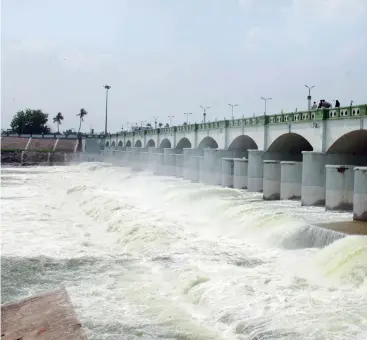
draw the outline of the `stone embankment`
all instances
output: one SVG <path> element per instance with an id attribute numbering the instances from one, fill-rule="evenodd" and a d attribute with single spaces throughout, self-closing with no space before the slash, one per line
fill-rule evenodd
<path id="1" fill-rule="evenodd" d="M 74 157 L 74 154 L 62 152 L 48 152 L 26 151 L 4 151 L 4 149 L 1 153 L 1 164 L 4 165 L 27 166 L 36 165 L 61 165 L 66 164 L 72 161 Z"/>

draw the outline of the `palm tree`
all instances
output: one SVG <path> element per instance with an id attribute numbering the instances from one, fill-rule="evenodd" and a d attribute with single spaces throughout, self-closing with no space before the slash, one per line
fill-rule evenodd
<path id="1" fill-rule="evenodd" d="M 57 112 L 59 113 L 53 118 L 53 122 L 56 123 L 57 123 L 58 132 L 59 134 L 59 125 L 61 125 L 63 120 L 64 120 L 64 117 L 61 112 Z"/>
<path id="2" fill-rule="evenodd" d="M 79 113 L 76 115 L 80 117 L 80 123 L 79 127 L 78 134 L 80 133 L 81 125 L 84 119 L 83 119 L 88 113 L 84 108 L 80 109 L 80 113 Z"/>

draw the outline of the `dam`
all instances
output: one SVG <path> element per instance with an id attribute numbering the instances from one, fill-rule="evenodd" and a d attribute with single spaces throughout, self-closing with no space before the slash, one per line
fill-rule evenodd
<path id="1" fill-rule="evenodd" d="M 353 220 L 367 221 L 367 105 L 354 106 L 290 113 L 220 121 L 149 130 L 130 132 L 106 136 L 98 141 L 104 149 L 103 159 L 138 170 L 150 169 L 154 174 L 178 177 L 195 182 L 247 190 L 251 192 L 263 192 L 263 200 L 300 200 L 302 206 L 324 206 L 328 210 L 353 211 Z"/>

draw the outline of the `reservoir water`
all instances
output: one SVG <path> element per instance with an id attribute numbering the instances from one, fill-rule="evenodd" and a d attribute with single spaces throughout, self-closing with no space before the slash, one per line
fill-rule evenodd
<path id="1" fill-rule="evenodd" d="M 128 169 L 101 163 L 85 163 L 66 167 L 1 168 L 2 201 L 2 302 L 8 302 L 65 285 L 77 312 L 90 339 L 174 339 L 181 340 L 248 339 L 257 340 L 280 339 L 346 339 L 367 340 L 367 236 L 350 236 L 314 227 L 316 223 L 351 219 L 351 213 L 325 212 L 323 208 L 302 208 L 299 202 L 284 201 L 264 202 L 260 194 L 190 183 L 180 179 L 154 176 L 146 172 L 133 173 Z"/>

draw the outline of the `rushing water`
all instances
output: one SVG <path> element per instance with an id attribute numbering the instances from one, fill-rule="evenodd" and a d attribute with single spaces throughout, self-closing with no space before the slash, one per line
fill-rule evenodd
<path id="1" fill-rule="evenodd" d="M 86 163 L 67 167 L 2 168 L 2 301 L 6 302 L 65 285 L 90 339 L 250 339 L 254 340 L 277 339 L 367 339 L 367 238 L 363 236 L 348 236 L 314 227 L 312 223 L 352 218 L 350 214 L 327 213 L 321 208 L 301 208 L 299 202 L 263 202 L 260 194 L 190 183 L 179 179 L 153 176 L 148 173 L 132 173 L 127 169 L 100 163 Z"/>

